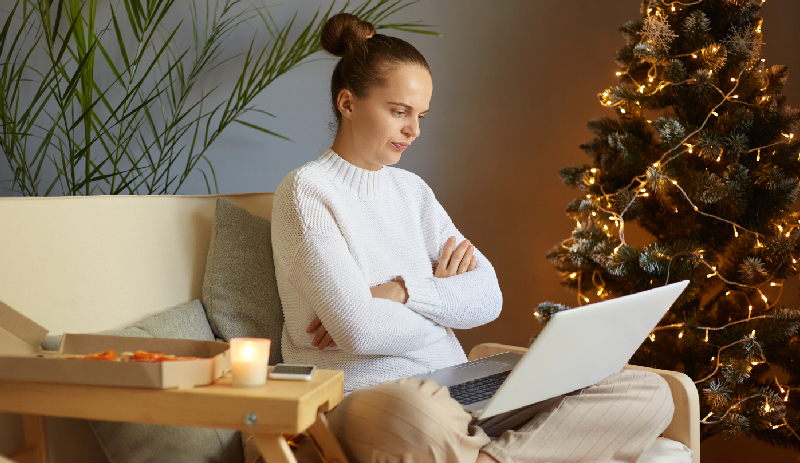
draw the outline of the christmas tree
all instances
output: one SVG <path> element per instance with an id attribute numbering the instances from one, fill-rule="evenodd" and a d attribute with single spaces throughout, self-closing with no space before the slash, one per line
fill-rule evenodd
<path id="1" fill-rule="evenodd" d="M 786 66 L 772 66 L 761 59 L 762 23 L 759 12 L 764 0 L 643 0 L 640 20 L 628 22 L 620 28 L 627 42 L 617 53 L 619 84 L 599 94 L 600 103 L 616 114 L 588 123 L 596 137 L 581 146 L 593 163 L 561 170 L 562 181 L 581 190 L 581 196 L 570 203 L 566 213 L 577 222 L 572 235 L 547 254 L 563 276 L 563 284 L 576 291 L 579 305 L 633 293 L 687 279 L 691 284 L 636 353 L 630 363 L 684 372 L 695 381 L 701 396 L 702 438 L 723 434 L 746 433 L 773 444 L 800 450 L 800 335 L 800 310 L 781 299 L 784 282 L 800 273 L 800 215 L 791 211 L 800 187 L 800 143 L 793 134 L 800 112 L 790 109 L 781 93 L 788 73 Z M 535 313 L 543 322 L 566 306 L 544 302 Z M 647 241 L 637 246 L 625 240 L 636 229 Z"/>

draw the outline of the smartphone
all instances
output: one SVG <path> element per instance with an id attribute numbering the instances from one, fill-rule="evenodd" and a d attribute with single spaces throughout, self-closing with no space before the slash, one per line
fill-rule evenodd
<path id="1" fill-rule="evenodd" d="M 311 380 L 316 367 L 311 365 L 299 365 L 279 363 L 273 367 L 273 369 L 269 372 L 268 377 L 272 379 L 286 380 L 307 381 Z"/>

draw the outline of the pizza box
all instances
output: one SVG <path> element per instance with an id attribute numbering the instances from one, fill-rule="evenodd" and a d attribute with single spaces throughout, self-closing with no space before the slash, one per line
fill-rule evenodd
<path id="1" fill-rule="evenodd" d="M 25 355 L 36 354 L 41 350 L 40 346 L 48 333 L 47 330 L 13 309 L 6 304 L 0 301 L 0 354 L 5 355 Z"/>
<path id="2" fill-rule="evenodd" d="M 8 380 L 33 381 L 164 389 L 171 388 L 185 388 L 209 384 L 231 371 L 229 344 L 224 342 L 79 334 L 64 334 L 59 352 L 42 352 L 40 345 L 46 335 L 46 330 L 4 304 L 0 304 L 0 379 Z M 76 354 L 80 355 L 97 353 L 111 349 L 116 350 L 118 355 L 124 352 L 140 350 L 190 357 L 199 357 L 200 360 L 177 361 L 153 363 L 100 361 L 64 358 L 58 358 L 63 354 Z"/>

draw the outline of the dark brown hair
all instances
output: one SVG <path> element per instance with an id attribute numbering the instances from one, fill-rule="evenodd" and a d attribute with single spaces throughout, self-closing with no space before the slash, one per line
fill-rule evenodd
<path id="1" fill-rule="evenodd" d="M 333 71 L 331 82 L 331 90 L 332 106 L 337 122 L 341 122 L 341 116 L 337 104 L 337 96 L 341 90 L 347 89 L 360 98 L 365 98 L 372 87 L 386 84 L 385 72 L 395 64 L 415 64 L 430 72 L 430 68 L 421 53 L 404 40 L 376 33 L 374 26 L 368 22 L 360 20 L 356 15 L 341 13 L 331 17 L 324 26 L 321 32 L 321 45 L 328 52 L 341 58 Z"/>

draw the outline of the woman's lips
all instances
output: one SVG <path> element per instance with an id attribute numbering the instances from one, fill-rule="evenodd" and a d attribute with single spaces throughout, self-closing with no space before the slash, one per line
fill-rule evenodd
<path id="1" fill-rule="evenodd" d="M 393 141 L 392 145 L 397 149 L 402 152 L 403 151 L 408 147 L 408 144 L 402 143 L 394 143 Z"/>

